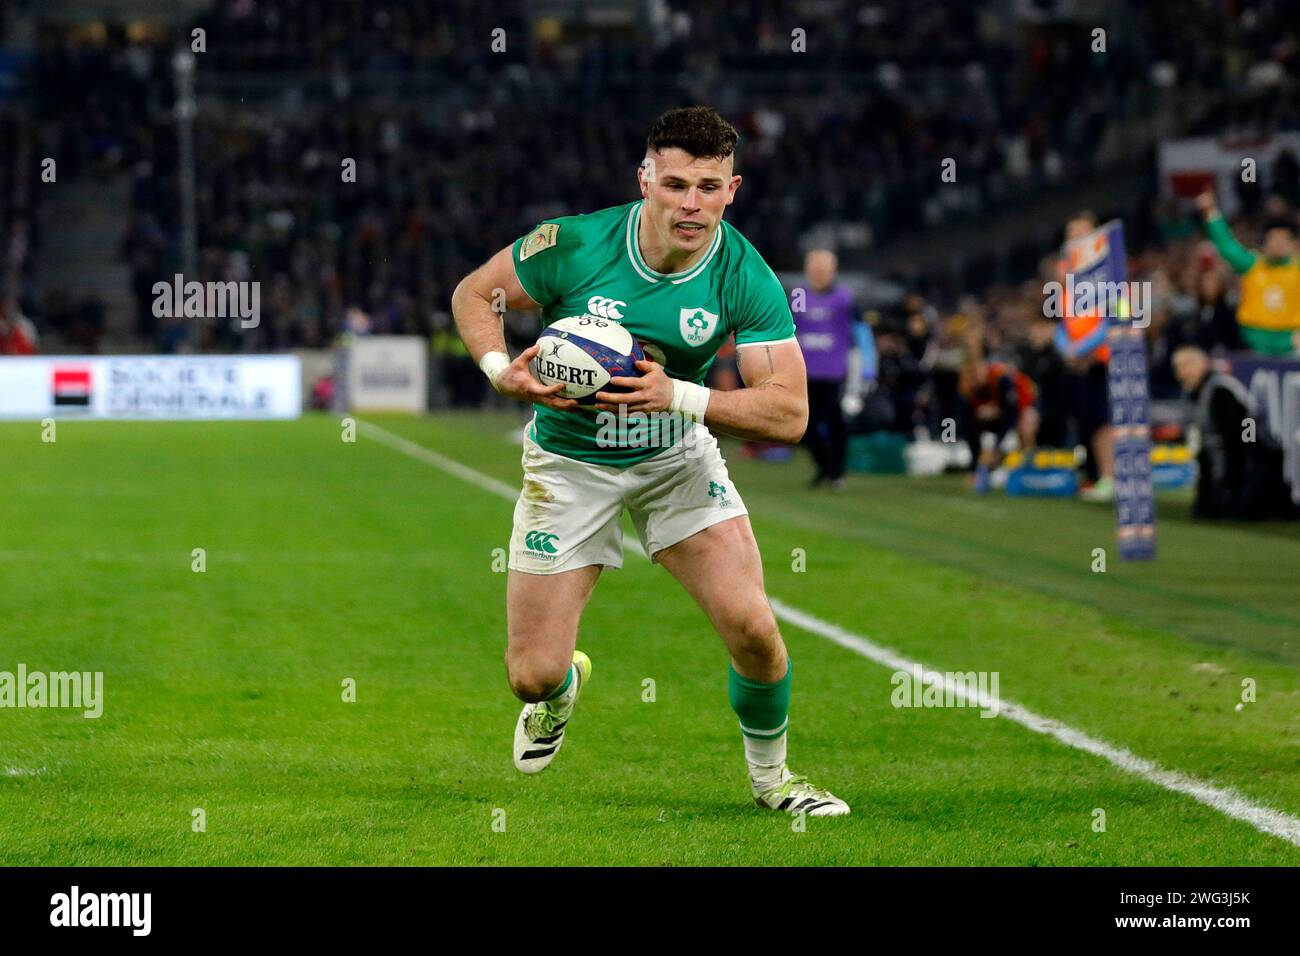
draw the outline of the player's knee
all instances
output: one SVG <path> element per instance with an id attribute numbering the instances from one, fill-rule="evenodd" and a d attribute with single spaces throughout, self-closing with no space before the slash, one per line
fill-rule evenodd
<path id="1" fill-rule="evenodd" d="M 559 685 L 563 678 L 562 670 L 558 678 L 552 679 L 543 671 L 529 671 L 509 670 L 508 674 L 512 693 L 519 699 L 527 703 L 538 702 L 547 698 Z"/>
<path id="2" fill-rule="evenodd" d="M 569 662 L 559 658 L 552 660 L 534 655 L 512 655 L 507 651 L 506 660 L 507 675 L 512 692 L 518 699 L 528 703 L 541 701 L 550 695 L 565 679 Z"/>
<path id="3" fill-rule="evenodd" d="M 778 627 L 770 609 L 765 602 L 738 610 L 730 619 L 728 641 L 733 656 L 754 661 L 764 661 L 779 653 L 780 640 Z"/>

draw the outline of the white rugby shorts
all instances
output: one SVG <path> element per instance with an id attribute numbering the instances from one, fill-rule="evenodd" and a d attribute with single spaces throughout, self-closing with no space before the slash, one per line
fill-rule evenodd
<path id="1" fill-rule="evenodd" d="M 546 451 L 531 437 L 531 425 L 524 430 L 522 490 L 515 507 L 508 566 L 514 570 L 538 574 L 551 574 L 595 564 L 620 569 L 623 557 L 622 511 L 629 510 L 639 540 L 653 561 L 657 552 L 724 520 L 748 513 L 733 485 L 713 434 L 697 423 L 682 442 L 645 461 L 623 469 L 588 463 Z"/>

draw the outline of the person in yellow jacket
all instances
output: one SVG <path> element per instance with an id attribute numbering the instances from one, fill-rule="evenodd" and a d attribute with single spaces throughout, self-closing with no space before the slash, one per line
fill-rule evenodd
<path id="1" fill-rule="evenodd" d="M 1269 355 L 1287 355 L 1300 350 L 1300 261 L 1297 257 L 1294 227 L 1286 222 L 1273 223 L 1266 229 L 1263 246 L 1258 253 L 1247 249 L 1237 240 L 1217 207 L 1213 193 L 1206 191 L 1197 200 L 1204 217 L 1207 234 L 1220 254 L 1241 278 L 1241 289 L 1237 315 L 1242 341 L 1253 351 Z"/>

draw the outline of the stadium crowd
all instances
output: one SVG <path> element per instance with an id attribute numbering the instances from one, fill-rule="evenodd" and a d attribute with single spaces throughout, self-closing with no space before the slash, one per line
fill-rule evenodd
<path id="1" fill-rule="evenodd" d="M 34 323 L 23 314 L 23 303 L 32 301 L 36 259 L 34 253 L 40 237 L 33 229 L 37 202 L 40 196 L 40 165 L 37 161 L 36 132 L 31 118 L 21 111 L 0 108 L 0 142 L 7 145 L 0 153 L 0 354 L 25 354 L 35 350 L 37 334 Z"/>
<path id="2" fill-rule="evenodd" d="M 93 41 L 52 28 L 43 34 L 36 65 L 41 113 L 57 121 L 68 176 L 113 167 L 132 177 L 134 215 L 121 249 L 134 274 L 138 335 L 156 348 L 279 348 L 328 342 L 343 329 L 348 309 L 362 309 L 376 328 L 433 334 L 454 283 L 466 269 L 543 217 L 632 199 L 632 166 L 647 121 L 668 103 L 709 94 L 741 130 L 746 201 L 733 208 L 733 221 L 778 268 L 798 268 L 802 232 L 827 223 L 853 223 L 858 251 L 961 217 L 978 218 L 1040 187 L 1086 174 L 1114 150 L 1122 121 L 1145 115 L 1168 94 L 1171 75 L 1183 95 L 1213 97 L 1246 81 L 1246 64 L 1264 60 L 1295 71 L 1288 41 L 1297 32 L 1269 8 L 1230 23 L 1204 12 L 1173 31 L 1160 9 L 1118 10 L 1103 53 L 1082 23 L 989 16 L 953 0 L 723 5 L 677 0 L 611 5 L 631 17 L 609 29 L 577 28 L 519 3 L 353 3 L 348 0 L 220 0 L 172 38 L 113 30 Z M 203 341 L 185 341 L 185 329 L 158 323 L 147 306 L 151 282 L 179 266 L 180 205 L 172 48 L 195 29 L 205 30 L 205 50 L 198 55 L 197 210 L 200 280 L 256 278 L 268 289 L 260 334 L 234 339 L 229 329 L 211 328 Z M 933 172 L 950 156 L 963 172 L 955 184 Z M 338 170 L 348 156 L 358 161 L 356 183 L 344 183 Z M 503 30 L 504 50 L 492 46 L 493 30 Z M 810 53 L 795 54 L 796 30 Z"/>
<path id="3" fill-rule="evenodd" d="M 970 465 L 978 471 L 1002 461 L 998 451 L 1013 434 L 1019 448 L 1086 448 L 1086 498 L 1107 501 L 1114 495 L 1114 468 L 1107 375 L 1106 323 L 1093 311 L 1052 315 L 1049 287 L 1062 277 L 1064 266 L 1054 253 L 1044 257 L 1036 278 L 962 301 L 955 309 L 939 309 L 919 294 L 907 295 L 896 310 L 870 311 L 862 318 L 871 331 L 864 388 L 840 365 L 825 382 L 810 382 L 814 418 L 805 437 L 818 467 L 814 482 L 840 483 L 844 470 L 844 414 L 856 430 L 947 441 L 945 430 L 954 423 L 971 450 Z M 1150 398 L 1155 402 L 1192 398 L 1193 415 L 1155 424 L 1157 437 L 1184 439 L 1186 423 L 1197 425 L 1202 461 L 1195 511 L 1209 517 L 1259 518 L 1297 515 L 1282 486 L 1284 450 L 1268 437 L 1252 437 L 1257 418 L 1268 414 L 1218 360 L 1243 353 L 1293 359 L 1300 355 L 1300 255 L 1294 197 L 1270 194 L 1257 211 L 1228 224 L 1218 209 L 1212 191 L 1198 198 L 1202 227 L 1190 227 L 1187 216 L 1173 216 L 1158 224 L 1167 239 L 1128 256 L 1128 280 L 1145 285 L 1145 334 Z M 796 325 L 807 354 L 826 338 L 825 314 L 802 320 L 796 308 Z M 1092 213 L 1080 212 L 1064 225 L 1063 240 L 1083 239 L 1099 225 Z M 834 282 L 816 274 L 815 253 L 808 254 L 804 284 L 823 296 L 835 292 Z M 1296 159 L 1283 153 L 1274 181 L 1285 185 Z M 840 384 L 836 401 L 816 401 L 817 387 Z M 866 400 L 837 398 L 866 390 Z"/>
<path id="4" fill-rule="evenodd" d="M 450 327 L 449 292 L 470 268 L 541 219 L 634 199 L 633 165 L 647 121 L 667 103 L 708 97 L 742 131 L 738 165 L 747 185 L 729 217 L 777 269 L 797 270 L 816 227 L 840 223 L 844 259 L 869 268 L 870 250 L 900 237 L 1012 206 L 1017 197 L 1083 177 L 1114 160 L 1124 124 L 1179 96 L 1211 103 L 1229 94 L 1246 107 L 1209 120 L 1264 130 L 1297 125 L 1300 29 L 1275 3 L 1245 3 L 1234 14 L 1212 4 L 1115 6 L 1104 44 L 1080 21 L 991 16 L 956 0 L 840 0 L 722 5 L 693 0 L 656 0 L 610 6 L 636 15 L 601 29 L 574 25 L 521 3 L 354 3 L 349 0 L 215 0 L 210 9 L 179 30 L 42 31 L 33 70 L 45 150 L 60 157 L 60 177 L 130 177 L 132 211 L 118 251 L 131 273 L 136 338 L 159 351 L 321 348 L 358 330 L 429 336 L 454 404 L 482 402 L 484 386 Z M 973 445 L 981 429 L 973 394 L 990 386 L 1010 403 L 1033 407 L 1033 441 L 1060 445 L 1098 429 L 1096 383 L 1081 387 L 1078 363 L 1061 353 L 1056 321 L 1043 315 L 1043 283 L 1056 277 L 1055 256 L 1047 249 L 1038 275 L 951 303 L 917 283 L 897 308 L 870 311 L 876 362 L 871 389 L 850 424 L 860 430 L 937 436 L 946 420 L 959 420 Z M 1129 277 L 1150 283 L 1154 296 L 1147 334 L 1153 399 L 1183 395 L 1174 355 L 1190 344 L 1209 354 L 1246 348 L 1293 352 L 1290 327 L 1263 339 L 1237 320 L 1251 248 L 1293 260 L 1300 183 L 1295 156 L 1284 155 L 1259 188 L 1240 191 L 1241 215 L 1231 225 L 1241 252 L 1205 232 L 1186 207 L 1151 199 Z M 3 243 L 0 351 L 32 350 L 42 325 L 92 351 L 105 324 L 101 300 L 34 296 L 40 237 L 33 232 L 35 122 L 22 109 L 0 113 L 7 149 L 0 157 L 0 239 Z M 153 283 L 182 269 L 180 169 L 173 50 L 202 29 L 194 139 L 198 280 L 262 282 L 262 324 L 252 333 L 217 321 L 201 327 L 153 316 Z M 530 317 L 511 317 L 513 344 L 522 346 L 536 331 Z M 1105 483 L 1107 454 L 1103 446 L 1089 456 L 1090 475 Z M 962 169 L 957 183 L 935 174 L 948 156 Z"/>
<path id="5" fill-rule="evenodd" d="M 952 415 L 956 398 L 955 379 L 972 334 L 978 335 L 982 351 L 1027 373 L 1036 386 L 1044 419 L 1040 429 L 1051 438 L 1062 434 L 1063 397 L 1058 381 L 1063 361 L 1052 340 L 1059 321 L 1044 314 L 1045 284 L 1057 279 L 1055 253 L 1045 255 L 1037 275 L 1016 286 L 994 287 L 981 297 L 967 297 L 951 309 L 938 308 L 921 294 L 909 294 L 898 308 L 870 315 L 881 357 L 880 388 L 884 404 L 876 419 L 880 426 L 908 432 L 919 424 L 937 433 L 937 421 Z M 1152 399 L 1176 399 L 1181 392 L 1171 364 L 1172 353 L 1183 345 L 1196 345 L 1211 354 L 1247 349 L 1237 315 L 1241 300 L 1239 278 L 1192 215 L 1167 208 L 1159 225 L 1167 240 L 1129 253 L 1129 279 L 1151 283 L 1150 321 L 1146 330 Z M 1296 207 L 1275 194 L 1260 212 L 1235 219 L 1230 228 L 1244 247 L 1260 248 L 1269 230 L 1282 231 L 1287 251 L 1282 258 L 1295 258 Z M 1289 318 L 1293 332 L 1279 354 L 1300 353 L 1294 332 L 1300 331 L 1299 310 Z M 936 372 L 953 379 L 946 384 L 936 381 Z"/>

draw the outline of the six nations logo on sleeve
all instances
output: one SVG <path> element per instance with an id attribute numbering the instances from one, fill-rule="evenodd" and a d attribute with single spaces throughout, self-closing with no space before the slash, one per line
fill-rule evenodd
<path id="1" fill-rule="evenodd" d="M 556 245 L 560 223 L 544 223 L 535 231 L 527 237 L 521 245 L 519 253 L 519 261 L 523 261 L 535 254 Z"/>

